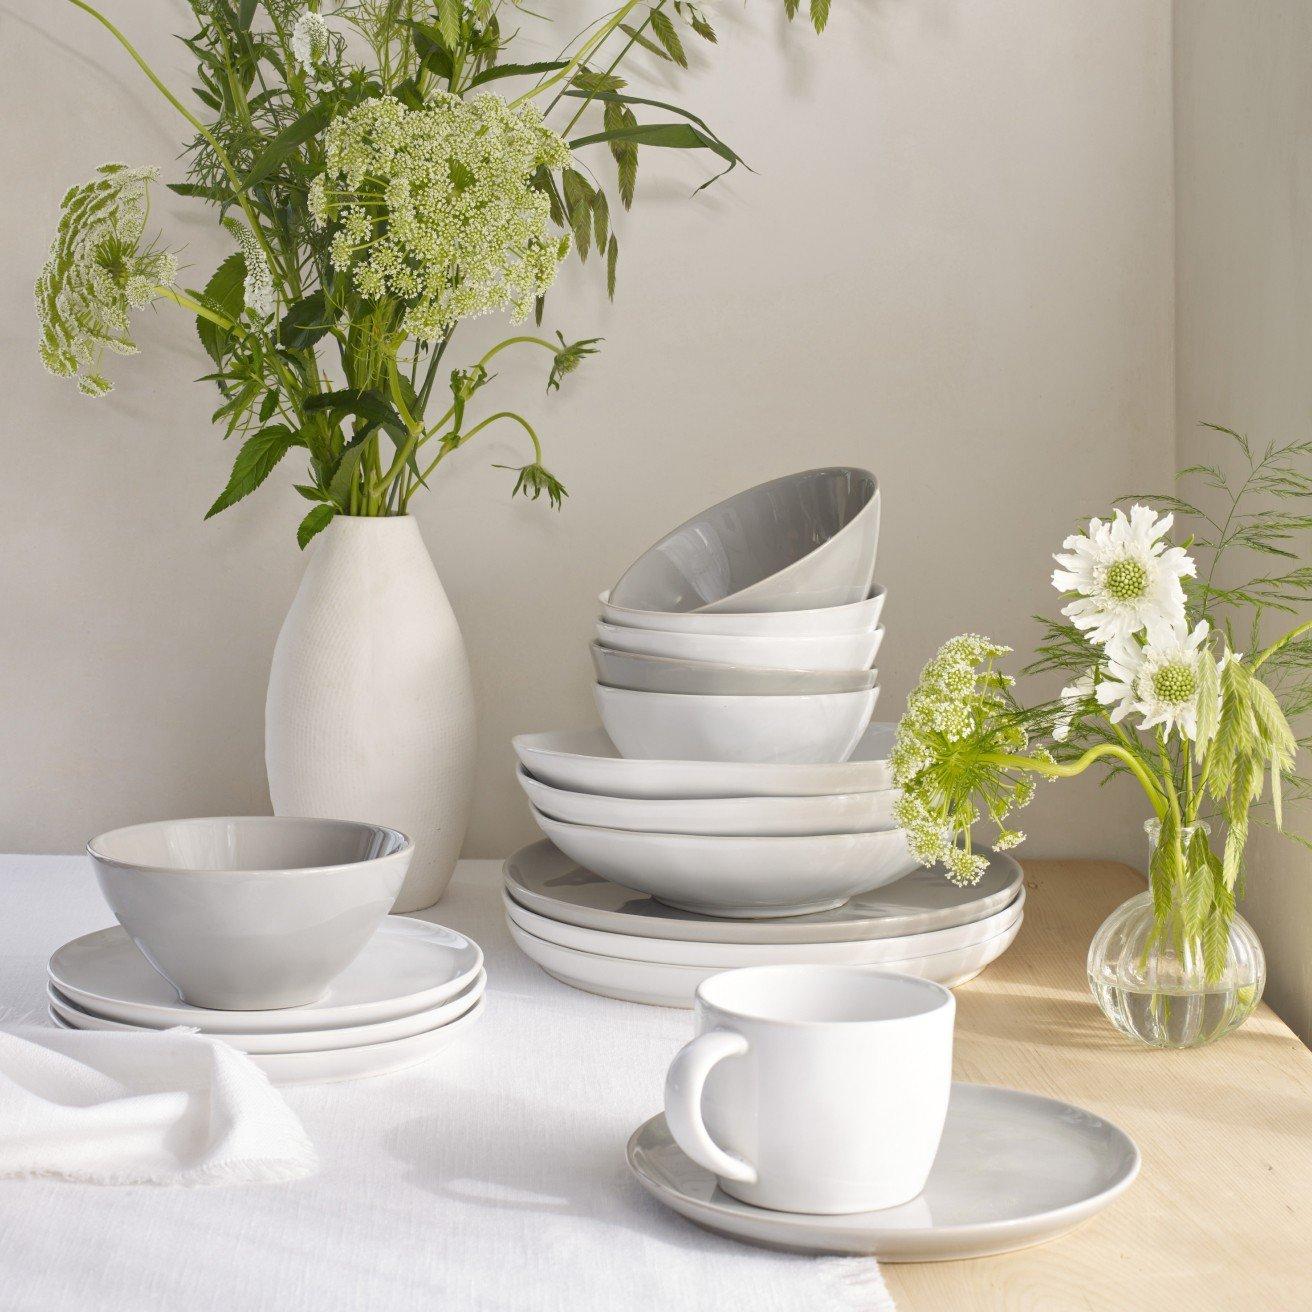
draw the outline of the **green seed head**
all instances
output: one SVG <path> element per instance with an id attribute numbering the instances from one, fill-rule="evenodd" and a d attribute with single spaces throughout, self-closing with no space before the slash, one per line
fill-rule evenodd
<path id="1" fill-rule="evenodd" d="M 1131 558 L 1124 558 L 1113 563 L 1107 570 L 1105 581 L 1106 591 L 1115 599 L 1122 602 L 1134 601 L 1144 596 L 1148 580 L 1147 571 L 1141 563 Z"/>
<path id="2" fill-rule="evenodd" d="M 1193 698 L 1197 690 L 1197 681 L 1195 672 L 1190 666 L 1179 663 L 1172 663 L 1157 670 L 1152 677 L 1153 691 L 1157 698 L 1164 703 L 1174 705 L 1185 703 Z"/>

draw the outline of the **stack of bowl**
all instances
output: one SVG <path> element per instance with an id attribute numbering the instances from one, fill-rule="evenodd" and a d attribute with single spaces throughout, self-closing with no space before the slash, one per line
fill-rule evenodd
<path id="1" fill-rule="evenodd" d="M 87 844 L 101 890 L 120 925 L 82 936 L 58 948 L 47 965 L 50 1020 L 63 1028 L 138 1033 L 188 1026 L 245 1052 L 277 1084 L 321 1083 L 399 1070 L 432 1059 L 478 1021 L 486 982 L 482 952 L 473 940 L 442 926 L 388 913 L 401 887 L 414 844 L 397 830 L 362 822 L 249 815 L 154 822 L 110 831 Z"/>
<path id="2" fill-rule="evenodd" d="M 1023 894 L 1018 866 L 995 857 L 987 879 L 972 891 L 955 890 L 939 871 L 918 873 L 896 820 L 889 762 L 893 727 L 873 724 L 884 589 L 873 582 L 880 509 L 878 483 L 862 469 L 809 470 L 738 494 L 687 522 L 646 551 L 602 598 L 592 653 L 602 729 L 516 737 L 520 783 L 549 842 L 528 847 L 506 862 L 506 913 L 515 942 L 548 972 L 580 988 L 632 1000 L 689 1006 L 698 981 L 719 969 L 779 961 L 880 963 L 952 984 L 972 976 L 1008 945 L 1019 926 Z"/>
<path id="3" fill-rule="evenodd" d="M 879 625 L 885 589 L 873 584 L 881 502 L 876 478 L 864 470 L 832 468 L 806 471 L 740 493 L 689 520 L 646 551 L 601 599 L 601 612 L 591 653 L 597 677 L 596 699 L 604 727 L 621 754 L 634 758 L 807 763 L 841 762 L 849 757 L 871 717 L 879 693 L 874 661 L 884 634 Z"/>

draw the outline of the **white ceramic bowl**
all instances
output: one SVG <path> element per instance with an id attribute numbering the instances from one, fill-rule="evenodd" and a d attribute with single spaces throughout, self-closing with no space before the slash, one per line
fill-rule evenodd
<path id="1" fill-rule="evenodd" d="M 880 501 L 877 479 L 868 471 L 852 468 L 820 468 L 789 475 L 744 491 L 700 513 L 661 539 L 634 562 L 610 591 L 615 606 L 652 611 L 763 612 L 849 605 L 869 596 L 878 544 Z"/>
<path id="2" fill-rule="evenodd" d="M 870 724 L 847 762 L 823 764 L 758 763 L 623 758 L 602 728 L 522 734 L 511 740 L 519 761 L 532 776 L 558 788 L 615 797 L 663 799 L 818 796 L 886 790 L 893 786 L 889 756 L 894 742 L 895 726 L 888 723 Z"/>
<path id="3" fill-rule="evenodd" d="M 870 669 L 883 640 L 883 627 L 867 633 L 826 635 L 780 636 L 750 636 L 672 633 L 621 627 L 598 621 L 595 636 L 604 647 L 631 654 L 735 666 L 795 671 L 857 671 Z"/>
<path id="4" fill-rule="evenodd" d="M 877 670 L 790 670 L 750 667 L 638 655 L 610 649 L 594 641 L 589 648 L 598 681 L 607 686 L 640 691 L 693 695 L 773 695 L 861 691 L 878 686 Z"/>
<path id="5" fill-rule="evenodd" d="M 144 956 L 189 1005 L 226 1010 L 280 1009 L 316 1002 L 363 948 L 393 904 L 409 866 L 414 844 L 397 830 L 362 822 L 286 817 L 255 816 L 160 821 L 113 830 L 87 844 L 105 901 Z"/>
<path id="6" fill-rule="evenodd" d="M 548 817 L 572 823 L 638 831 L 745 837 L 871 832 L 895 827 L 891 810 L 901 793 L 891 789 L 859 793 L 809 797 L 751 797 L 648 800 L 606 796 L 555 788 L 536 779 L 521 767 L 517 772 L 518 782 L 534 807 Z"/>
<path id="7" fill-rule="evenodd" d="M 600 620 L 616 626 L 661 632 L 731 636 L 781 637 L 869 633 L 878 626 L 886 596 L 884 585 L 874 584 L 867 599 L 846 605 L 804 610 L 728 613 L 715 611 L 675 612 L 649 611 L 612 605 L 609 590 L 599 593 Z"/>
<path id="8" fill-rule="evenodd" d="M 848 693 L 763 696 L 702 696 L 641 692 L 595 685 L 594 693 L 605 731 L 624 757 L 651 759 L 770 763 L 833 763 L 846 761 L 868 726 L 880 689 Z"/>
<path id="9" fill-rule="evenodd" d="M 903 830 L 891 829 L 872 833 L 781 837 L 714 837 L 628 831 L 560 822 L 534 810 L 535 821 L 555 846 L 585 868 L 630 889 L 646 893 L 670 905 L 715 916 L 750 918 L 799 915 L 840 905 L 850 897 L 891 883 L 915 869 Z"/>

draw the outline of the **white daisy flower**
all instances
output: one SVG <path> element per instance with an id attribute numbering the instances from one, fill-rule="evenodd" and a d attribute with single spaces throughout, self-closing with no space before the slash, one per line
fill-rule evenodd
<path id="1" fill-rule="evenodd" d="M 1081 705 L 1094 697 L 1095 693 L 1094 671 L 1090 670 L 1073 684 L 1062 688 L 1060 694 L 1062 708 L 1054 720 L 1052 736 L 1055 741 L 1064 742 L 1068 738 L 1072 722 Z"/>
<path id="2" fill-rule="evenodd" d="M 1061 567 L 1052 574 L 1052 585 L 1062 592 L 1079 594 L 1061 612 L 1093 641 L 1104 645 L 1140 632 L 1183 624 L 1185 601 L 1181 578 L 1196 574 L 1194 561 L 1179 547 L 1169 547 L 1163 539 L 1173 523 L 1172 515 L 1158 516 L 1148 507 L 1135 504 L 1128 517 L 1118 508 L 1110 522 L 1092 519 L 1087 534 L 1072 535 L 1063 542 L 1064 552 L 1053 557 Z"/>
<path id="3" fill-rule="evenodd" d="M 1209 627 L 1203 620 L 1190 633 L 1184 625 L 1153 631 L 1145 644 L 1131 638 L 1119 638 L 1108 647 L 1108 677 L 1096 686 L 1095 695 L 1102 706 L 1116 705 L 1109 718 L 1116 724 L 1132 711 L 1142 717 L 1139 728 L 1146 730 L 1162 725 L 1168 734 L 1177 728 L 1182 736 L 1192 741 L 1196 735 L 1201 661 L 1213 659 L 1206 646 Z"/>

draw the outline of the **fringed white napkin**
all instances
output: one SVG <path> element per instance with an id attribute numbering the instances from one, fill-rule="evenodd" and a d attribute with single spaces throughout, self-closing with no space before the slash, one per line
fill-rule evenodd
<path id="1" fill-rule="evenodd" d="M 213 1185 L 288 1181 L 316 1172 L 317 1155 L 301 1124 L 274 1087 L 246 1055 L 217 1040 L 184 1029 L 136 1034 L 64 1030 L 25 1024 L 0 1028 L 0 1177 L 55 1177 L 87 1183 Z"/>

